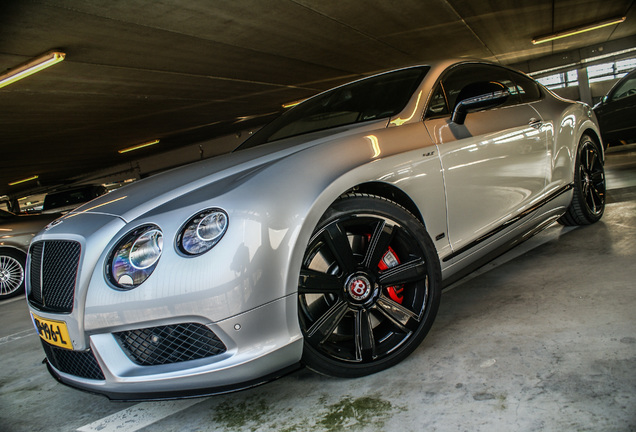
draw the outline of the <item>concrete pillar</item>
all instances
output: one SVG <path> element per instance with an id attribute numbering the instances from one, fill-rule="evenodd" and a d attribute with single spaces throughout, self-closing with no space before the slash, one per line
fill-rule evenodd
<path id="1" fill-rule="evenodd" d="M 586 67 L 582 67 L 577 70 L 578 76 L 579 90 L 579 94 L 580 100 L 590 105 L 591 106 L 593 104 L 588 75 Z"/>

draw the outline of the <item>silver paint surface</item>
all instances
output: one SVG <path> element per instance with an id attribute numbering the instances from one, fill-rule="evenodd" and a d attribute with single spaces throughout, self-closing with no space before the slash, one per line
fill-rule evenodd
<path id="1" fill-rule="evenodd" d="M 455 62 L 434 63 L 402 112 L 395 117 L 289 138 L 171 170 L 97 198 L 65 216 L 60 223 L 40 233 L 35 240 L 71 239 L 83 245 L 73 313 L 61 315 L 30 309 L 42 317 L 66 322 L 76 350 L 92 349 L 107 377 L 104 383 L 58 373 L 66 383 L 96 392 L 150 393 L 168 390 L 191 390 L 238 384 L 258 378 L 299 362 L 302 354 L 302 337 L 297 318 L 297 286 L 302 257 L 311 234 L 323 213 L 340 195 L 363 183 L 383 183 L 403 191 L 417 207 L 427 230 L 434 242 L 441 259 L 534 205 L 554 191 L 573 182 L 575 148 L 583 132 L 599 133 L 590 107 L 559 99 L 546 91 L 541 101 L 468 114 L 465 125 L 451 124 L 449 118 L 423 120 L 426 103 L 440 73 Z M 207 359 L 160 366 L 137 366 L 125 356 L 112 336 L 113 332 L 193 321 L 210 327 L 229 348 L 225 354 Z M 132 229 L 150 223 L 158 226 L 164 234 L 164 250 L 154 272 L 141 286 L 128 291 L 115 289 L 104 274 L 109 254 L 118 241 Z M 443 278 L 448 278 L 514 238 L 553 221 L 565 211 L 573 195 L 569 192 L 464 254 L 442 263 Z M 211 251 L 197 257 L 186 257 L 178 251 L 175 240 L 184 223 L 197 212 L 212 207 L 226 210 L 230 222 L 226 235 Z M 542 121 L 539 130 L 528 125 L 533 119 Z"/>

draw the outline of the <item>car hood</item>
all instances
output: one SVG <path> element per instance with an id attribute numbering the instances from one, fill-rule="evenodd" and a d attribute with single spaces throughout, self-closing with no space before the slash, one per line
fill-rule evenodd
<path id="1" fill-rule="evenodd" d="M 117 217 L 129 222 L 159 206 L 212 183 L 218 183 L 219 191 L 226 192 L 236 187 L 256 173 L 279 160 L 319 144 L 355 134 L 387 127 L 388 119 L 367 122 L 361 125 L 349 126 L 290 138 L 183 166 L 134 183 L 97 198 L 81 206 L 64 216 L 67 219 L 82 213 L 105 214 Z"/>

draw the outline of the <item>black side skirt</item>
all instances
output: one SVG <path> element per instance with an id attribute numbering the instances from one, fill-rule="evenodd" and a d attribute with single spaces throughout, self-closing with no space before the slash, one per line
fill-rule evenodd
<path id="1" fill-rule="evenodd" d="M 539 202 L 532 207 L 524 211 L 470 243 L 447 256 L 442 259 L 444 263 L 472 249 L 493 236 L 519 222 L 546 204 L 572 189 L 573 189 L 573 184 L 569 184 L 556 191 Z"/>

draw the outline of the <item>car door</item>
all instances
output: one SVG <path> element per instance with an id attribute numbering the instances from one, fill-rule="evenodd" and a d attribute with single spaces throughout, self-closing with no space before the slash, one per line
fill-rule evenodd
<path id="1" fill-rule="evenodd" d="M 471 247 L 477 242 L 496 232 L 508 222 L 524 213 L 545 190 L 549 167 L 549 158 L 546 132 L 542 130 L 542 121 L 538 113 L 521 99 L 519 88 L 515 85 L 510 71 L 493 65 L 475 64 L 463 64 L 448 71 L 443 75 L 432 95 L 424 122 L 429 133 L 437 145 L 443 171 L 447 204 L 449 238 L 455 254 Z M 461 89 L 475 82 L 495 82 L 503 84 L 510 92 L 508 99 L 502 104 L 496 107 L 468 113 L 463 124 L 451 122 L 451 113 Z"/>

